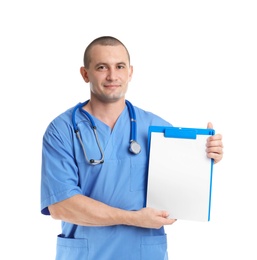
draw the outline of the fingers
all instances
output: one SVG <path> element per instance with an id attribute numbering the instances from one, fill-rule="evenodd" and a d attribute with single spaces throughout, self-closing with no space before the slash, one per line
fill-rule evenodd
<path id="1" fill-rule="evenodd" d="M 173 219 L 167 218 L 166 222 L 167 221 L 168 222 L 163 225 L 171 225 L 177 221 L 177 219 Z"/>
<path id="2" fill-rule="evenodd" d="M 223 157 L 223 148 L 222 135 L 220 134 L 215 134 L 217 135 L 210 136 L 207 140 L 206 147 L 207 157 L 210 158 L 214 159 L 214 163 L 216 163 L 220 161 Z"/>
<path id="3" fill-rule="evenodd" d="M 223 156 L 223 148 L 222 135 L 220 134 L 216 134 L 212 136 L 210 136 L 207 140 L 206 147 L 207 157 L 213 159 L 214 161 L 214 163 L 216 163 L 222 160 Z M 213 129 L 213 125 L 210 121 L 209 123 L 208 121 L 207 128 L 212 129 Z"/>
<path id="4" fill-rule="evenodd" d="M 167 211 L 160 211 L 160 216 L 164 218 L 168 218 L 169 214 Z"/>
<path id="5" fill-rule="evenodd" d="M 221 134 L 217 134 L 212 136 L 211 136 L 207 138 L 207 141 L 206 146 L 210 148 L 211 147 L 219 147 L 223 148 L 222 136 Z"/>
<path id="6" fill-rule="evenodd" d="M 160 216 L 165 219 L 162 219 L 162 225 L 170 225 L 177 221 L 177 219 L 173 219 L 169 218 L 169 213 L 166 211 L 160 211 Z"/>
<path id="7" fill-rule="evenodd" d="M 136 221 L 140 224 L 137 224 L 138 226 L 150 228 L 155 228 L 159 229 L 161 227 L 165 225 L 169 225 L 173 224 L 176 220 L 176 219 L 167 218 L 169 217 L 169 213 L 167 211 L 163 210 L 159 210 L 152 208 L 147 207 L 138 211 L 140 218 Z"/>
<path id="8" fill-rule="evenodd" d="M 208 122 L 207 127 L 209 129 L 213 129 L 213 124 L 210 122 Z"/>

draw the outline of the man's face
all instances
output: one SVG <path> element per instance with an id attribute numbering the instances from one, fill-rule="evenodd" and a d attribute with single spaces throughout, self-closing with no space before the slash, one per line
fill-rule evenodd
<path id="1" fill-rule="evenodd" d="M 132 77 L 133 71 L 133 67 L 129 63 L 128 55 L 125 49 L 122 45 L 112 46 L 108 46 L 96 45 L 91 49 L 90 56 L 91 61 L 88 69 L 84 68 L 84 76 L 82 75 L 85 81 L 90 83 L 90 87 L 91 93 L 94 97 L 104 102 L 113 102 L 120 99 L 124 97 L 127 91 L 128 85 Z"/>

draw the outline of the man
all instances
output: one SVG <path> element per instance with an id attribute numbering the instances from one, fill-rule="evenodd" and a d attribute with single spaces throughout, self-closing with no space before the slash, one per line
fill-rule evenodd
<path id="1" fill-rule="evenodd" d="M 62 220 L 62 232 L 57 239 L 57 248 L 56 259 L 79 260 L 85 259 L 92 260 L 129 260 L 146 259 L 157 260 L 168 259 L 167 248 L 167 241 L 164 226 L 173 224 L 176 220 L 168 218 L 168 211 L 144 207 L 147 169 L 147 142 L 148 126 L 153 125 L 161 125 L 170 126 L 171 124 L 154 114 L 132 106 L 130 102 L 126 101 L 125 97 L 133 72 L 128 51 L 121 41 L 113 37 L 106 36 L 95 39 L 86 49 L 84 55 L 84 66 L 79 69 L 84 81 L 90 85 L 90 99 L 85 102 L 67 110 L 52 121 L 49 125 L 44 135 L 43 142 L 41 193 L 41 214 L 51 215 L 55 219 Z M 213 158 L 215 163 L 219 162 L 223 155 L 222 135 L 217 134 L 207 139 L 206 153 L 209 158 Z M 131 132 L 136 135 L 138 145 L 136 149 L 130 148 Z M 136 130 L 133 124 L 133 112 L 136 116 Z M 208 122 L 208 127 L 212 129 L 212 124 Z"/>

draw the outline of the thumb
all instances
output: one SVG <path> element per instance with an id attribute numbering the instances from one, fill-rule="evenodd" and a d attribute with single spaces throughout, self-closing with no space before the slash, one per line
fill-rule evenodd
<path id="1" fill-rule="evenodd" d="M 213 129 L 213 125 L 210 121 L 209 123 L 208 121 L 207 128 L 212 129 Z"/>

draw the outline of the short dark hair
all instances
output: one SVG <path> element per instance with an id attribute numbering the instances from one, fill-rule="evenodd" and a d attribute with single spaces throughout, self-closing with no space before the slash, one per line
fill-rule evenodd
<path id="1" fill-rule="evenodd" d="M 114 37 L 110 36 L 102 36 L 95 39 L 89 44 L 85 50 L 84 55 L 84 66 L 85 68 L 89 68 L 89 65 L 91 61 L 90 52 L 93 46 L 97 45 L 108 46 L 113 46 L 122 45 L 125 49 L 127 53 L 129 62 L 130 64 L 130 55 L 126 47 L 121 41 Z"/>

